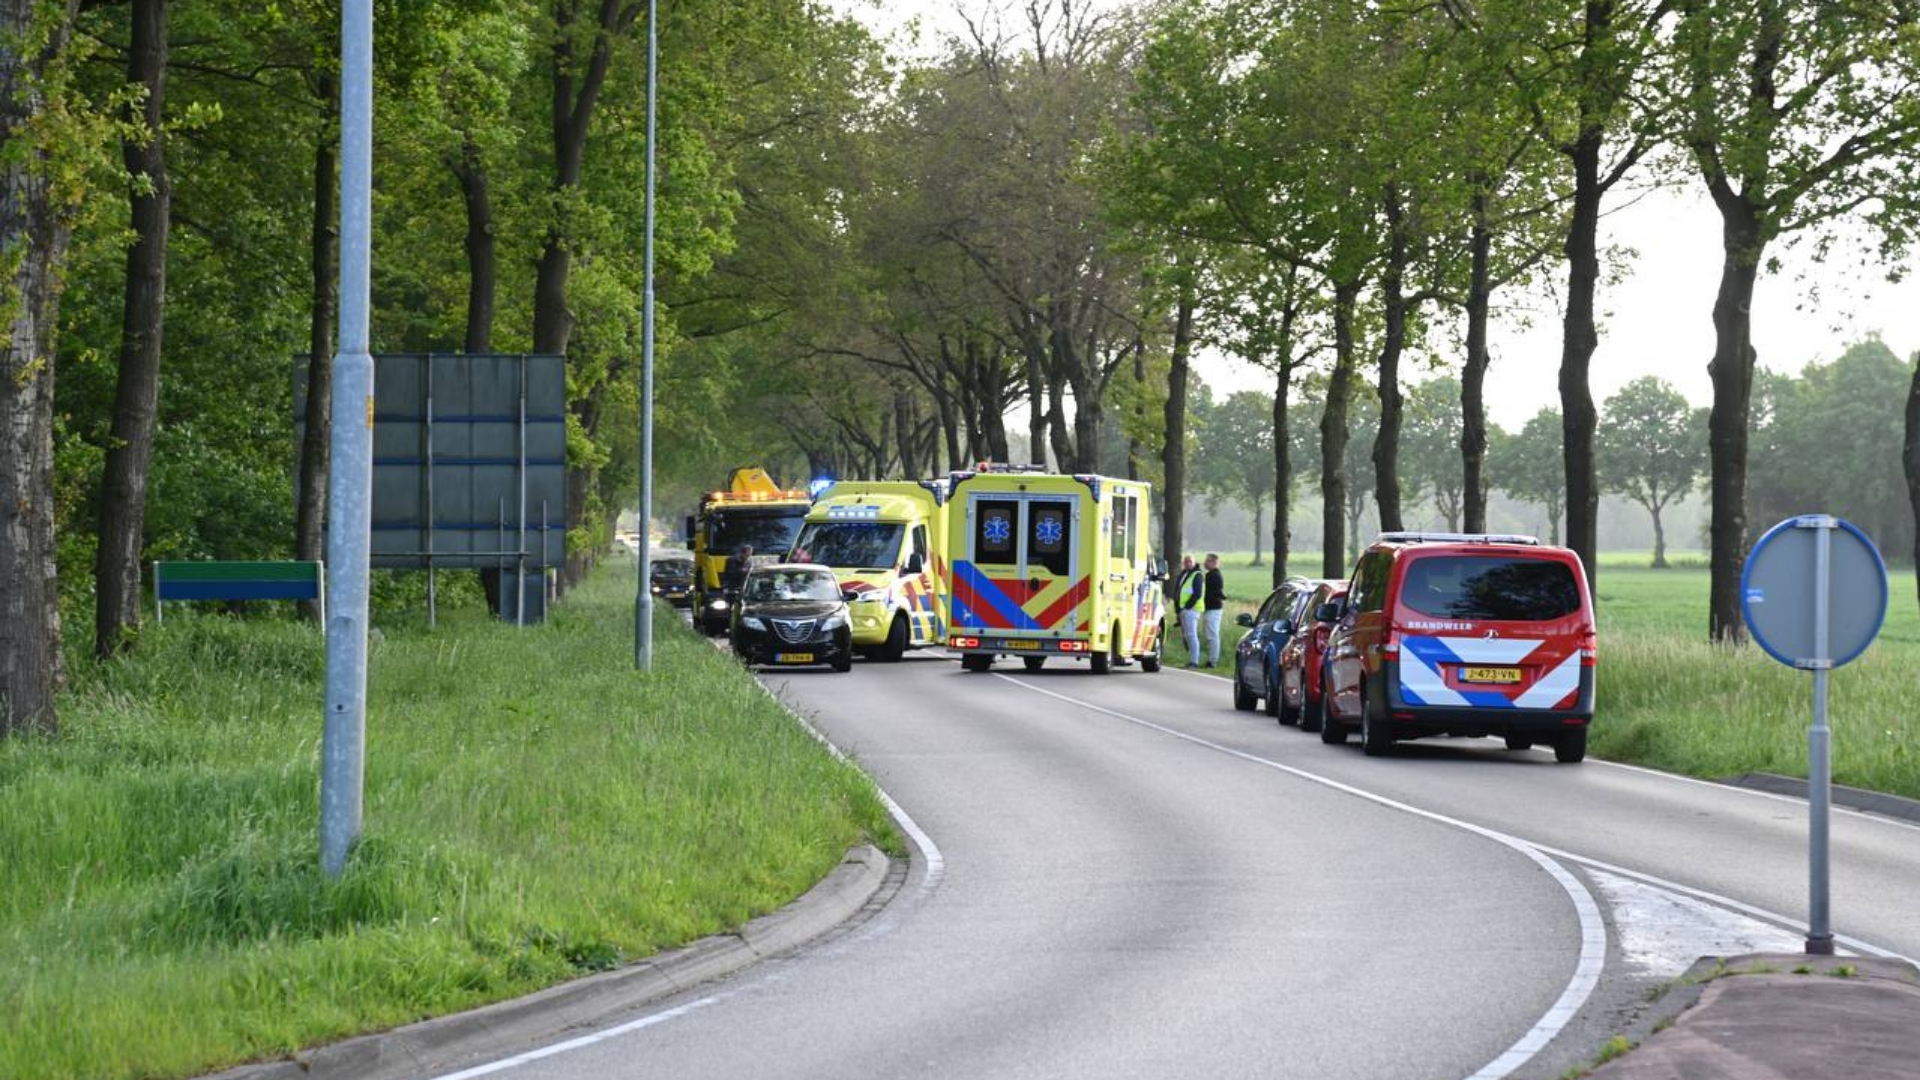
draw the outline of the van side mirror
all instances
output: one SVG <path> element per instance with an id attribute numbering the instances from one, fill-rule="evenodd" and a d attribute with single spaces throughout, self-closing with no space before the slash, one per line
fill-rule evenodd
<path id="1" fill-rule="evenodd" d="M 1245 628 L 1251 628 L 1256 624 L 1253 615 L 1249 613 L 1241 613 L 1236 618 L 1236 625 Z"/>
<path id="2" fill-rule="evenodd" d="M 1314 613 L 1315 620 L 1319 622 L 1336 622 L 1342 617 L 1344 604 L 1340 599 L 1319 604 Z"/>
<path id="3" fill-rule="evenodd" d="M 1282 635 L 1290 635 L 1295 629 L 1294 624 L 1291 619 L 1281 619 L 1276 622 L 1273 628 L 1276 633 Z"/>
<path id="4" fill-rule="evenodd" d="M 916 551 L 909 555 L 903 567 L 903 573 L 910 575 L 921 574 L 924 569 L 924 558 L 922 554 Z"/>

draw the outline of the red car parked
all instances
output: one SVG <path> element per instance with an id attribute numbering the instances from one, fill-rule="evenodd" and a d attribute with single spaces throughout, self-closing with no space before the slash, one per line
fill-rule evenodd
<path id="1" fill-rule="evenodd" d="M 1560 762 L 1582 761 L 1594 705 L 1595 627 L 1587 582 L 1579 558 L 1569 549 L 1545 546 L 1528 537 L 1450 534 L 1387 533 L 1369 547 L 1357 566 L 1326 649 L 1323 742 L 1344 743 L 1351 726 L 1358 726 L 1366 755 L 1390 753 L 1394 740 L 1428 735 L 1503 736 L 1510 750 L 1551 743 Z"/>
<path id="2" fill-rule="evenodd" d="M 1304 620 L 1308 625 L 1294 635 L 1280 654 L 1281 707 L 1279 719 L 1283 723 L 1298 722 L 1304 731 L 1315 732 L 1322 729 L 1322 668 L 1326 646 L 1339 609 L 1328 606 L 1346 596 L 1349 586 L 1348 581 L 1320 581 L 1308 600 L 1304 612 Z"/>

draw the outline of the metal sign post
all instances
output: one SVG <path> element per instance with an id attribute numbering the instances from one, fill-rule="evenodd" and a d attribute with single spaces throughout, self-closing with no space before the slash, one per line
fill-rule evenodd
<path id="1" fill-rule="evenodd" d="M 337 879 L 361 830 L 364 762 L 374 406 L 374 383 L 369 334 L 372 140 L 373 0 L 345 0 L 342 9 L 339 349 L 333 367 L 326 561 L 334 583 L 326 612 L 326 686 L 320 802 L 321 868 Z"/>
<path id="2" fill-rule="evenodd" d="M 1742 576 L 1742 612 L 1756 642 L 1777 661 L 1813 674 L 1813 719 L 1808 738 L 1809 842 L 1809 927 L 1805 947 L 1808 954 L 1829 955 L 1835 951 L 1830 919 L 1829 866 L 1829 827 L 1831 784 L 1831 731 L 1827 712 L 1830 671 L 1856 658 L 1877 636 L 1888 605 L 1886 566 L 1869 538 L 1849 522 L 1827 515 L 1804 515 L 1778 523 L 1761 538 L 1748 557 Z"/>
<path id="3" fill-rule="evenodd" d="M 643 330 L 637 565 L 637 586 L 635 606 L 635 670 L 648 672 L 652 665 L 651 539 L 650 535 L 652 463 L 655 302 L 654 289 L 654 220 L 657 60 L 657 0 L 648 0 L 647 29 L 646 122 L 644 183 Z"/>

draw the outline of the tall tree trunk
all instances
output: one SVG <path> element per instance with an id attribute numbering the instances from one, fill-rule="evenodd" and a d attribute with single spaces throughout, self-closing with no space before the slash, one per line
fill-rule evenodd
<path id="1" fill-rule="evenodd" d="M 1402 416 L 1402 398 L 1398 383 L 1398 364 L 1405 342 L 1408 307 L 1404 291 L 1404 276 L 1408 260 L 1408 241 L 1405 214 L 1396 185 L 1387 185 L 1383 206 L 1389 232 L 1389 253 L 1381 280 L 1384 322 L 1382 346 L 1378 358 L 1378 387 L 1380 418 L 1372 453 L 1375 470 L 1375 494 L 1382 532 L 1401 531 L 1403 522 L 1397 462 Z"/>
<path id="2" fill-rule="evenodd" d="M 574 30 L 576 0 L 554 0 L 555 31 L 551 46 L 552 104 L 551 131 L 554 160 L 553 191 L 556 217 L 550 222 L 536 273 L 532 340 L 537 353 L 566 356 L 575 318 L 567 302 L 574 232 L 566 207 L 582 183 L 584 156 L 593 116 L 611 63 L 613 39 L 629 26 L 642 8 L 637 4 L 622 10 L 621 0 L 600 0 L 592 43 L 584 66 L 576 70 Z M 585 462 L 568 464 L 568 503 L 563 518 L 569 532 L 586 524 L 587 494 L 593 490 L 596 470 Z M 571 410 L 585 432 L 598 425 L 600 385 L 579 389 L 582 396 L 571 403 Z M 566 562 L 565 585 L 576 584 L 592 565 L 592 552 L 570 552 Z"/>
<path id="3" fill-rule="evenodd" d="M 894 426 L 902 479 L 913 479 L 921 475 L 916 445 L 916 436 L 919 424 L 912 393 L 904 392 L 896 393 L 894 403 Z"/>
<path id="4" fill-rule="evenodd" d="M 1657 569 L 1663 569 L 1668 568 L 1669 564 L 1667 559 L 1661 508 L 1657 505 L 1650 508 L 1653 527 L 1655 534 L 1655 545 L 1652 566 Z"/>
<path id="5" fill-rule="evenodd" d="M 1904 415 L 1903 463 L 1910 505 L 1915 525 L 1913 554 L 1915 566 L 1920 569 L 1920 366 L 1917 366 L 1911 382 Z M 1920 581 L 1916 581 L 1917 598 L 1920 598 Z"/>
<path id="6" fill-rule="evenodd" d="M 1272 424 L 1274 445 L 1275 499 L 1272 538 L 1273 549 L 1272 584 L 1277 587 L 1286 576 L 1290 554 L 1291 473 L 1289 403 L 1292 364 L 1291 347 L 1284 346 L 1277 371 L 1272 410 Z M 1283 331 L 1283 341 L 1291 336 Z M 1291 321 L 1291 311 L 1286 318 Z"/>
<path id="7" fill-rule="evenodd" d="M 1483 188 L 1478 188 L 1472 199 L 1471 268 L 1467 307 L 1466 356 L 1461 383 L 1462 430 L 1460 444 L 1462 459 L 1463 529 L 1469 533 L 1486 533 L 1487 490 L 1485 471 L 1487 439 L 1484 385 L 1491 358 L 1488 346 L 1488 323 L 1491 291 L 1490 262 L 1492 231 L 1488 222 L 1488 198 Z"/>
<path id="8" fill-rule="evenodd" d="M 1030 347 L 1025 353 L 1029 402 L 1028 432 L 1029 438 L 1029 464 L 1044 465 L 1047 460 L 1048 425 L 1046 396 L 1047 386 L 1042 358 Z"/>
<path id="9" fill-rule="evenodd" d="M 1321 426 L 1321 464 L 1323 577 L 1334 579 L 1346 577 L 1345 566 L 1347 494 L 1344 466 L 1348 438 L 1348 409 L 1355 366 L 1353 322 L 1360 287 L 1359 283 L 1341 283 L 1335 286 L 1334 317 L 1336 361 L 1329 380 Z"/>
<path id="10" fill-rule="evenodd" d="M 62 275 L 70 231 L 45 161 L 35 147 L 22 151 L 17 144 L 37 137 L 33 127 L 49 105 L 42 96 L 43 73 L 67 51 L 76 2 L 55 6 L 32 0 L 0 0 L 0 119 L 10 153 L 0 157 L 0 248 L 9 254 L 8 334 L 0 358 L 0 736 L 30 731 L 57 732 L 55 695 L 64 677 L 56 574 L 53 475 L 54 346 Z M 31 54 L 19 46 L 28 40 L 43 43 Z"/>
<path id="11" fill-rule="evenodd" d="M 163 128 L 168 46 L 168 0 L 132 0 L 128 82 L 145 87 L 139 135 L 123 140 L 123 157 L 130 176 L 146 178 L 145 190 L 135 187 L 130 196 L 131 223 L 137 239 L 127 253 L 122 336 L 110 443 L 104 463 L 99 508 L 99 536 L 95 572 L 96 596 L 95 655 L 104 659 L 118 651 L 140 619 L 142 541 L 158 398 L 163 332 L 171 189 L 164 153 Z"/>
<path id="12" fill-rule="evenodd" d="M 488 173 L 478 146 L 470 132 L 464 139 L 459 163 L 454 171 L 461 186 L 467 221 L 465 244 L 469 273 L 469 293 L 463 350 L 469 354 L 491 353 L 497 282 L 496 252 Z"/>
<path id="13" fill-rule="evenodd" d="M 1161 553 L 1171 567 L 1179 567 L 1183 554 L 1184 507 L 1186 492 L 1186 442 L 1189 366 L 1197 301 L 1195 289 L 1188 275 L 1182 273 L 1176 302 L 1168 380 L 1168 396 L 1163 409 L 1165 440 L 1162 452 L 1163 482 L 1162 540 Z M 1167 584 L 1170 596 L 1175 582 L 1170 573 Z"/>
<path id="14" fill-rule="evenodd" d="M 1597 243 L 1599 213 L 1606 186 L 1601 175 L 1601 157 L 1610 111 L 1623 89 L 1606 83 L 1615 73 L 1614 0 L 1587 0 L 1582 28 L 1580 126 L 1568 151 L 1574 171 L 1574 191 L 1570 225 L 1564 248 L 1568 263 L 1568 290 L 1559 381 L 1563 427 L 1563 461 L 1566 485 L 1566 542 L 1581 558 L 1590 583 L 1597 583 L 1597 519 L 1599 495 L 1594 454 L 1594 434 L 1598 416 L 1589 385 L 1590 362 L 1597 345 L 1595 298 L 1600 274 Z"/>
<path id="15" fill-rule="evenodd" d="M 1263 547 L 1265 536 L 1265 503 L 1256 500 L 1253 504 L 1253 557 L 1249 565 L 1254 568 L 1263 564 Z"/>
<path id="16" fill-rule="evenodd" d="M 296 559 L 317 561 L 324 559 L 324 524 L 329 472 L 331 400 L 331 373 L 337 317 L 338 259 L 338 88 L 333 82 L 324 79 L 318 91 L 323 102 L 322 121 L 316 137 L 313 179 L 314 191 L 310 259 L 312 281 L 304 432 L 301 451 L 295 545 Z M 316 603 L 305 608 L 313 618 L 321 617 Z"/>
<path id="17" fill-rule="evenodd" d="M 1148 407 L 1145 401 L 1146 373 L 1144 333 L 1137 333 L 1133 346 L 1132 369 L 1134 384 L 1137 389 L 1135 406 L 1127 443 L 1127 478 L 1131 480 L 1143 480 L 1146 452 L 1145 446 L 1140 440 L 1138 433 L 1147 426 Z"/>
<path id="18" fill-rule="evenodd" d="M 1049 378 L 1047 390 L 1048 406 L 1046 416 L 1048 437 L 1055 469 L 1062 472 L 1078 471 L 1076 451 L 1068 431 L 1064 405 L 1065 387 L 1059 378 Z"/>
<path id="19" fill-rule="evenodd" d="M 1751 305 L 1764 244 L 1757 217 L 1742 199 L 1715 197 L 1723 218 L 1723 263 L 1721 280 L 1713 310 L 1715 353 L 1709 370 L 1714 394 L 1709 420 L 1710 476 L 1710 635 L 1713 641 L 1743 641 L 1746 633 L 1740 611 L 1740 573 L 1746 552 L 1747 528 L 1745 503 L 1747 456 L 1755 352 L 1751 339 Z"/>

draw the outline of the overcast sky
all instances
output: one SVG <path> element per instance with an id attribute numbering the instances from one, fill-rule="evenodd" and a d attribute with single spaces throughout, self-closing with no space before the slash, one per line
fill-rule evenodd
<path id="1" fill-rule="evenodd" d="M 1697 179 L 1675 189 L 1613 195 L 1602 223 L 1602 244 L 1633 250 L 1618 281 L 1600 289 L 1601 341 L 1593 361 L 1591 388 L 1600 403 L 1623 384 L 1646 374 L 1660 375 L 1696 404 L 1709 404 L 1712 390 L 1706 369 L 1714 348 L 1710 314 L 1720 269 L 1719 217 Z M 1826 266 L 1777 243 L 1771 252 L 1785 264 L 1779 273 L 1762 277 L 1754 301 L 1753 338 L 1762 366 L 1793 373 L 1811 361 L 1832 359 L 1855 340 L 1876 334 L 1903 358 L 1920 349 L 1920 275 L 1896 286 L 1886 282 L 1886 267 L 1862 264 L 1850 248 L 1867 249 L 1842 242 Z M 1504 303 L 1525 308 L 1528 327 L 1510 310 L 1492 333 L 1493 362 L 1486 390 L 1491 419 L 1512 430 L 1543 407 L 1557 406 L 1564 263 L 1555 263 L 1545 287 L 1528 297 L 1508 295 Z M 881 35 L 897 35 L 916 17 L 922 28 L 922 49 L 944 33 L 962 29 L 953 0 L 827 0 L 830 7 L 855 14 Z M 1201 375 L 1219 391 L 1270 388 L 1270 375 L 1228 357 L 1208 354 L 1195 360 Z M 990 5 L 977 1 L 964 6 L 972 12 Z"/>

